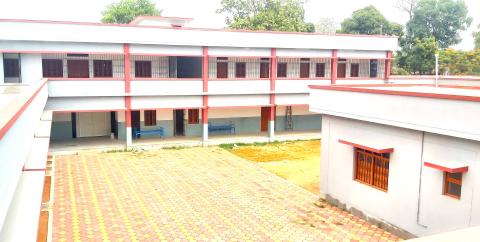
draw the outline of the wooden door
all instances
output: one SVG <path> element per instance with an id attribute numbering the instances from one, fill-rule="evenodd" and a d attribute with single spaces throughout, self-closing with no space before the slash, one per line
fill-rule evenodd
<path id="1" fill-rule="evenodd" d="M 137 130 L 141 130 L 140 119 L 140 111 L 131 111 L 131 116 L 132 128 L 132 132 L 133 138 L 135 134 L 133 133 L 134 129 Z"/>
<path id="2" fill-rule="evenodd" d="M 82 112 L 77 114 L 77 137 L 88 137 L 105 136 L 109 136 L 111 131 L 110 120 L 110 113 L 104 112 Z"/>
<path id="3" fill-rule="evenodd" d="M 88 78 L 89 76 L 89 61 L 87 60 L 68 60 L 67 63 L 68 73 L 68 77 L 71 78 Z"/>
<path id="4" fill-rule="evenodd" d="M 261 132 L 269 131 L 268 130 L 268 124 L 270 112 L 270 107 L 262 107 L 261 110 Z"/>
<path id="5" fill-rule="evenodd" d="M 185 135 L 184 122 L 184 110 L 174 110 L 174 135 L 177 136 L 183 136 Z"/>
<path id="6" fill-rule="evenodd" d="M 346 63 L 338 63 L 337 68 L 338 66 L 337 71 L 337 77 L 340 78 L 345 78 L 346 76 Z"/>

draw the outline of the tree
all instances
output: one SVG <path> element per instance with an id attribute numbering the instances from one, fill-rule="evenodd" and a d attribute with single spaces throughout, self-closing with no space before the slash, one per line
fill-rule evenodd
<path id="1" fill-rule="evenodd" d="M 216 11 L 219 13 L 227 13 L 226 22 L 230 28 L 235 29 L 264 30 L 273 31 L 313 32 L 315 28 L 314 24 L 304 22 L 304 15 L 303 2 L 299 0 L 222 0 L 221 3 L 222 7 Z"/>
<path id="2" fill-rule="evenodd" d="M 102 13 L 102 17 L 101 21 L 104 23 L 121 23 L 125 24 L 131 22 L 135 17 L 144 15 L 149 16 L 160 16 L 162 11 L 157 9 L 154 3 L 152 3 L 148 0 L 120 0 L 119 2 L 113 3 L 108 6 Z"/>
<path id="3" fill-rule="evenodd" d="M 439 67 L 441 73 L 455 75 L 480 75 L 480 65 L 477 64 L 480 63 L 480 48 L 472 51 L 466 51 L 456 50 L 449 48 L 439 52 Z"/>
<path id="4" fill-rule="evenodd" d="M 419 0 L 396 0 L 395 7 L 400 10 L 403 11 L 407 12 L 409 15 L 409 19 L 412 19 L 413 14 L 413 10 L 414 10 Z"/>
<path id="5" fill-rule="evenodd" d="M 357 10 L 352 13 L 352 17 L 344 20 L 341 24 L 341 29 L 339 32 L 343 33 L 358 34 L 376 35 L 380 34 L 389 35 L 403 36 L 403 26 L 399 24 L 388 21 L 375 7 L 370 5 L 364 8 Z"/>
<path id="6" fill-rule="evenodd" d="M 444 49 L 452 45 L 460 43 L 461 39 L 459 33 L 464 30 L 466 30 L 471 23 L 472 18 L 468 16 L 468 10 L 463 0 L 420 0 L 414 9 L 412 18 L 408 21 L 406 26 L 407 30 L 407 38 L 409 43 L 411 43 L 417 39 L 422 39 L 431 37 L 435 38 L 440 48 Z"/>
<path id="7" fill-rule="evenodd" d="M 474 32 L 473 34 L 474 40 L 475 49 L 480 49 L 480 25 L 478 26 L 479 30 L 478 32 Z"/>
<path id="8" fill-rule="evenodd" d="M 332 34 L 336 33 L 336 32 L 338 25 L 334 18 L 330 17 L 323 17 L 319 19 L 319 20 L 315 25 L 315 32 L 326 34 Z"/>
<path id="9" fill-rule="evenodd" d="M 434 38 L 430 37 L 431 38 L 417 39 L 415 41 L 411 48 L 403 50 L 399 53 L 399 62 L 400 66 L 405 66 L 408 71 L 413 74 L 431 74 L 435 66 L 435 54 L 437 51 L 437 44 Z"/>

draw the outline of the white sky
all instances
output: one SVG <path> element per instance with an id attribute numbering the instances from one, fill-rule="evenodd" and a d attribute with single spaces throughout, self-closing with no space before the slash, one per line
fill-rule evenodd
<path id="1" fill-rule="evenodd" d="M 92 22 L 99 22 L 101 17 L 101 11 L 114 0 L 0 0 L 0 18 L 31 19 L 62 20 Z M 306 21 L 315 22 L 321 17 L 333 17 L 336 21 L 340 22 L 345 18 L 349 17 L 353 11 L 368 5 L 373 5 L 379 9 L 388 20 L 404 24 L 408 19 L 407 13 L 400 11 L 394 7 L 395 0 L 309 0 L 305 6 L 306 12 Z M 224 16 L 214 13 L 220 6 L 220 0 L 153 0 L 157 7 L 164 10 L 162 15 L 166 16 L 185 17 L 190 17 L 194 18 L 196 22 L 204 27 L 220 28 L 224 26 Z M 473 42 L 472 31 L 476 29 L 480 21 L 480 0 L 465 0 L 469 10 L 469 15 L 475 18 L 470 28 L 461 34 L 463 41 L 456 48 L 465 50 L 473 48 Z"/>

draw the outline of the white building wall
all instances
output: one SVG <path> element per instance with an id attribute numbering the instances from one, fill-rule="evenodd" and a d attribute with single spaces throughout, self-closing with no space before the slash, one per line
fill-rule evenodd
<path id="1" fill-rule="evenodd" d="M 250 107 L 248 108 L 210 108 L 209 111 L 208 117 L 213 119 L 216 118 L 226 118 L 247 117 L 260 117 L 261 107 Z"/>
<path id="2" fill-rule="evenodd" d="M 422 138 L 423 132 L 324 115 L 322 119 L 321 175 L 320 188 L 322 195 L 328 194 L 343 203 L 349 208 L 353 207 L 362 211 L 368 216 L 382 220 L 420 236 L 471 226 L 480 226 L 480 197 L 474 193 L 474 189 L 480 187 L 478 179 L 474 179 L 474 175 L 480 172 L 478 164 L 480 151 L 479 142 L 465 140 L 451 137 L 425 133 L 422 152 Z M 354 180 L 353 147 L 338 142 L 339 138 L 370 147 L 395 148 L 390 158 L 388 192 L 384 192 L 358 182 Z M 423 165 L 423 161 L 454 161 L 468 164 L 470 170 L 463 175 L 462 196 L 460 200 L 442 195 L 443 183 L 443 172 Z"/>

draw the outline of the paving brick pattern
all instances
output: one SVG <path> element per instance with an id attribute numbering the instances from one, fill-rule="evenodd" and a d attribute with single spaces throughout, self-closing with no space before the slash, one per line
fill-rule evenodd
<path id="1" fill-rule="evenodd" d="M 83 153 L 79 155 L 56 156 L 55 173 L 55 197 L 53 231 L 53 241 L 268 241 L 376 241 L 399 240 L 395 236 L 352 215 L 335 207 L 317 201 L 317 196 L 301 188 L 219 148 L 190 148 L 178 150 L 170 149 L 140 152 L 100 153 Z"/>

